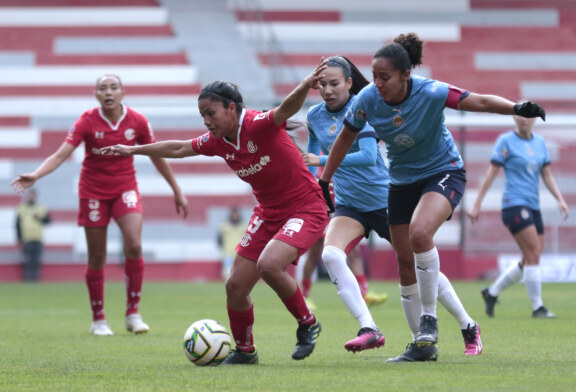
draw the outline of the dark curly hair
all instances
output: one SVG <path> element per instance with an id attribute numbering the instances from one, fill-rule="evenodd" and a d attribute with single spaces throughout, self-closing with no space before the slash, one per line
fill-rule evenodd
<path id="1" fill-rule="evenodd" d="M 374 54 L 373 58 L 386 58 L 392 61 L 395 68 L 401 71 L 409 70 L 417 66 L 422 64 L 422 56 L 424 42 L 420 39 L 416 33 L 410 33 L 406 34 L 402 34 L 396 37 L 393 42 L 385 45 Z"/>

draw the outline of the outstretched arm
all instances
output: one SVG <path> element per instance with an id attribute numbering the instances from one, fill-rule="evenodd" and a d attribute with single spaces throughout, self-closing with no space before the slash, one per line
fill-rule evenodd
<path id="1" fill-rule="evenodd" d="M 71 155 L 75 148 L 71 143 L 64 142 L 55 153 L 48 157 L 33 173 L 23 174 L 19 174 L 18 178 L 14 179 L 11 184 L 18 193 L 23 193 L 26 188 L 33 186 L 36 181 L 54 171 Z"/>
<path id="2" fill-rule="evenodd" d="M 562 214 L 564 215 L 563 218 L 565 221 L 569 216 L 569 210 L 567 205 L 557 185 L 552 172 L 550 165 L 545 165 L 541 171 L 541 175 L 546 186 L 552 194 L 557 200 L 559 204 L 559 208 Z"/>
<path id="3" fill-rule="evenodd" d="M 491 164 L 488 169 L 487 173 L 481 185 L 479 190 L 475 201 L 472 207 L 468 210 L 467 214 L 472 223 L 475 223 L 479 218 L 481 205 L 484 198 L 492 184 L 500 169 L 500 166 L 495 165 Z"/>
<path id="4" fill-rule="evenodd" d="M 275 124 L 278 125 L 282 124 L 289 118 L 296 114 L 301 108 L 304 103 L 310 88 L 318 89 L 318 82 L 323 76 L 323 71 L 327 68 L 326 64 L 327 62 L 323 57 L 320 63 L 311 74 L 304 79 L 283 101 L 273 112 L 273 119 Z"/>
<path id="5" fill-rule="evenodd" d="M 115 154 L 124 156 L 141 155 L 164 158 L 180 158 L 199 155 L 193 150 L 191 140 L 173 140 L 141 145 L 132 146 L 120 145 L 109 146 L 101 149 L 102 153 L 111 155 Z"/>
<path id="6" fill-rule="evenodd" d="M 529 101 L 518 104 L 499 96 L 470 93 L 469 95 L 460 101 L 458 107 L 460 110 L 474 112 L 486 112 L 505 115 L 517 115 L 528 118 L 540 117 L 545 121 L 545 110 L 537 104 Z"/>
<path id="7" fill-rule="evenodd" d="M 160 174 L 161 174 L 173 190 L 175 201 L 176 210 L 177 214 L 182 214 L 184 220 L 188 215 L 188 203 L 187 199 L 184 195 L 175 179 L 171 168 L 164 158 L 154 157 L 150 157 L 151 160 Z"/>

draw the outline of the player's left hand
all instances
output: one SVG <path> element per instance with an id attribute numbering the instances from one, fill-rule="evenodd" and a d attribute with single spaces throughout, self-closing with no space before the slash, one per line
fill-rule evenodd
<path id="1" fill-rule="evenodd" d="M 545 110 L 539 105 L 535 103 L 530 101 L 525 102 L 514 105 L 514 110 L 515 114 L 527 118 L 541 117 L 544 122 L 546 115 Z"/>
<path id="2" fill-rule="evenodd" d="M 322 57 L 320 62 L 313 72 L 304 79 L 304 83 L 310 88 L 314 89 L 318 89 L 320 80 L 324 77 L 323 72 L 326 70 L 328 61 L 325 57 Z"/>

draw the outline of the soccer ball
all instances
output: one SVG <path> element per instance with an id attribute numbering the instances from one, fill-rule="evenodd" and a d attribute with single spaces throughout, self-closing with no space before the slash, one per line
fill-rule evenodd
<path id="1" fill-rule="evenodd" d="M 183 345 L 185 354 L 190 361 L 196 365 L 201 366 L 217 366 L 227 357 L 231 349 L 231 339 L 230 335 L 225 327 L 217 321 L 208 319 L 203 319 L 193 323 L 185 332 Z"/>

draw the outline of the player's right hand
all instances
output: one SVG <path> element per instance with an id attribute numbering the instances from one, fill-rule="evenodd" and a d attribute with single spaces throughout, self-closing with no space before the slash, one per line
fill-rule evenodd
<path id="1" fill-rule="evenodd" d="M 130 146 L 120 145 L 122 144 L 116 144 L 118 145 L 109 146 L 101 148 L 101 153 L 104 155 L 114 155 L 131 156 L 132 154 L 130 148 Z"/>
<path id="2" fill-rule="evenodd" d="M 330 190 L 330 183 L 320 179 L 319 178 L 318 183 L 322 189 L 322 192 L 329 210 L 329 213 L 334 213 L 335 209 Z"/>
<path id="3" fill-rule="evenodd" d="M 24 193 L 25 189 L 29 188 L 35 184 L 36 180 L 36 179 L 33 174 L 20 174 L 18 177 L 11 182 L 10 186 L 12 186 L 16 192 L 20 193 Z"/>

